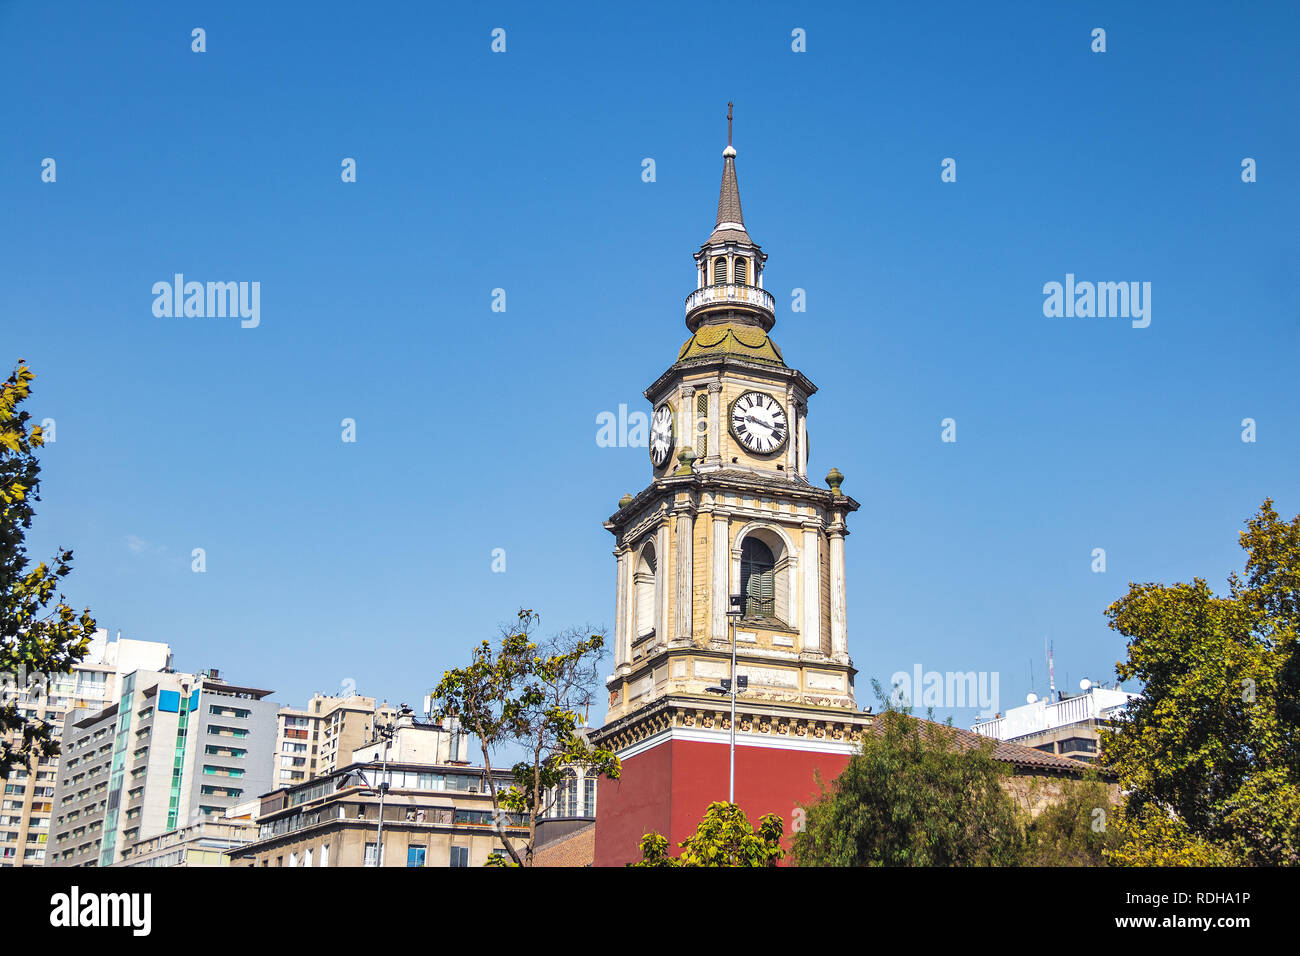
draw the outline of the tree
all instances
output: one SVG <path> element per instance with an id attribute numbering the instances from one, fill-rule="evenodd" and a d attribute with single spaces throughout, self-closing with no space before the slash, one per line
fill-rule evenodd
<path id="1" fill-rule="evenodd" d="M 42 562 L 30 570 L 25 543 L 38 498 L 40 465 L 34 451 L 45 444 L 41 426 L 31 424 L 31 414 L 19 407 L 28 397 L 34 375 L 21 358 L 12 374 L 4 381 L 0 399 L 0 563 L 0 675 L 6 689 L 39 689 L 39 682 L 50 674 L 69 673 L 73 665 L 84 657 L 97 625 L 87 608 L 79 616 L 56 589 L 72 568 L 72 551 L 58 547 L 50 564 Z M 35 760 L 59 754 L 50 725 L 42 720 L 25 718 L 19 709 L 17 695 L 0 703 L 0 778 L 7 778 L 14 766 L 27 766 Z"/>
<path id="2" fill-rule="evenodd" d="M 1116 862 L 1199 862 L 1209 857 L 1244 864 L 1300 863 L 1300 727 L 1296 724 L 1300 682 L 1300 515 L 1286 523 L 1267 499 L 1239 538 L 1247 557 L 1244 578 L 1232 573 L 1227 597 L 1216 597 L 1199 576 L 1190 584 L 1131 584 L 1127 594 L 1108 608 L 1109 626 L 1128 638 L 1127 659 L 1116 664 L 1119 679 L 1142 681 L 1143 694 L 1128 706 L 1124 719 L 1102 736 L 1103 756 L 1129 795 L 1119 821 L 1123 846 L 1110 857 Z"/>
<path id="3" fill-rule="evenodd" d="M 744 812 L 736 803 L 713 802 L 709 806 L 694 835 L 678 845 L 684 851 L 676 859 L 669 854 L 669 839 L 657 833 L 646 834 L 641 840 L 642 861 L 628 865 L 642 867 L 773 867 L 785 855 L 780 843 L 783 831 L 781 817 L 771 813 L 760 817 L 758 831 L 753 828 Z"/>
<path id="4" fill-rule="evenodd" d="M 792 835 L 793 853 L 799 866 L 963 866 L 1016 864 L 1023 849 L 1023 835 L 1015 804 L 1000 785 L 1007 770 L 992 755 L 994 743 L 991 739 L 970 747 L 959 744 L 952 727 L 918 719 L 887 704 L 843 771 L 805 811 L 804 827 Z"/>
<path id="5" fill-rule="evenodd" d="M 1025 849 L 1020 861 L 1023 866 L 1104 866 L 1107 862 L 1104 852 L 1118 844 L 1117 832 L 1113 824 L 1114 811 L 1110 788 L 1093 770 L 1087 779 L 1061 781 L 1064 791 L 1060 799 L 1051 803 L 1026 825 Z"/>
<path id="6" fill-rule="evenodd" d="M 535 641 L 531 635 L 541 618 L 531 610 L 520 610 L 516 628 L 503 629 L 498 650 L 485 640 L 475 649 L 470 666 L 447 671 L 432 694 L 437 717 L 455 719 L 479 738 L 498 832 L 513 865 L 532 865 L 537 823 L 554 802 L 551 795 L 564 778 L 566 768 L 581 766 L 590 774 L 618 778 L 619 762 L 612 750 L 590 745 L 584 724 L 597 687 L 604 644 L 603 634 L 571 628 L 545 641 Z M 499 789 L 492 771 L 492 754 L 505 747 L 521 748 L 525 758 L 512 765 L 512 786 Z M 506 821 L 527 821 L 528 837 L 523 841 L 507 832 Z M 497 866 L 507 862 L 496 853 L 489 862 Z"/>

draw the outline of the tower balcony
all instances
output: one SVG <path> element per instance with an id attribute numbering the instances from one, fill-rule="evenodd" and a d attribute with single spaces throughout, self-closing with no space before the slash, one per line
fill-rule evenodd
<path id="1" fill-rule="evenodd" d="M 688 296 L 685 303 L 686 323 L 692 332 L 696 331 L 707 312 L 736 311 L 755 315 L 765 330 L 770 330 L 775 323 L 774 299 L 771 294 L 756 286 L 741 284 L 722 284 L 707 286 L 697 289 Z"/>

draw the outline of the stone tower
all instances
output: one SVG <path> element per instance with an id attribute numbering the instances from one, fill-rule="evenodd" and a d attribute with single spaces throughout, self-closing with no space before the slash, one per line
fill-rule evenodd
<path id="1" fill-rule="evenodd" d="M 867 717 L 855 704 L 845 605 L 845 521 L 860 505 L 841 491 L 842 476 L 833 468 L 823 489 L 807 479 L 809 402 L 817 389 L 803 373 L 788 366 L 770 334 L 775 324 L 774 299 L 763 287 L 766 255 L 748 233 L 741 208 L 736 163 L 729 132 L 714 228 L 695 255 L 696 287 L 685 300 L 685 322 L 690 334 L 671 366 L 643 392 L 651 405 L 651 483 L 637 494 L 625 496 L 604 526 L 614 535 L 617 569 L 614 669 L 607 681 L 610 709 L 597 738 L 616 749 L 624 763 L 621 779 L 599 784 L 596 864 L 615 865 L 633 858 L 641 835 L 654 829 L 676 842 L 690 834 L 711 800 L 727 800 L 731 701 L 721 686 L 731 673 L 732 643 L 729 595 L 740 596 L 734 621 L 736 674 L 747 682 L 736 700 L 736 796 L 750 816 L 775 811 L 789 822 L 795 805 L 815 794 L 814 768 L 830 779 L 842 768 Z"/>

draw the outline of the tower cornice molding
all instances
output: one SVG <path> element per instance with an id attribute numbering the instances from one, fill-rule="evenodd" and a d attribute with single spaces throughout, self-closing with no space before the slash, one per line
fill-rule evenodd
<path id="1" fill-rule="evenodd" d="M 777 365 L 747 361 L 741 358 L 726 354 L 689 359 L 672 365 L 642 392 L 644 396 L 655 407 L 670 396 L 673 385 L 685 375 L 715 371 L 724 376 L 733 372 L 743 377 L 754 376 L 792 383 L 801 391 L 805 399 L 818 391 L 818 387 L 799 370 Z M 705 382 L 690 385 L 693 389 L 704 387 Z"/>

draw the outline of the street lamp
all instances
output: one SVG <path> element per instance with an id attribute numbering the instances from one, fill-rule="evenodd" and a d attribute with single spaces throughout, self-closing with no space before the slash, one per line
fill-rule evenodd
<path id="1" fill-rule="evenodd" d="M 735 752 L 736 730 L 736 696 L 738 691 L 747 689 L 747 677 L 736 677 L 736 623 L 743 613 L 743 595 L 732 593 L 729 597 L 729 606 L 726 613 L 729 623 L 731 643 L 731 653 L 730 678 L 721 682 L 721 686 L 713 686 L 706 688 L 709 692 L 729 694 L 730 700 L 730 709 L 729 803 L 735 804 Z"/>
<path id="2" fill-rule="evenodd" d="M 377 784 L 372 789 L 361 771 L 352 771 L 342 776 L 337 788 L 339 790 L 355 786 L 366 788 L 361 791 L 361 795 L 366 796 L 379 795 L 375 866 L 382 866 L 383 836 L 383 815 L 386 794 L 390 788 L 387 770 L 389 749 L 395 730 L 392 724 L 381 725 L 377 723 L 374 727 L 374 734 L 383 744 L 381 767 Z"/>

